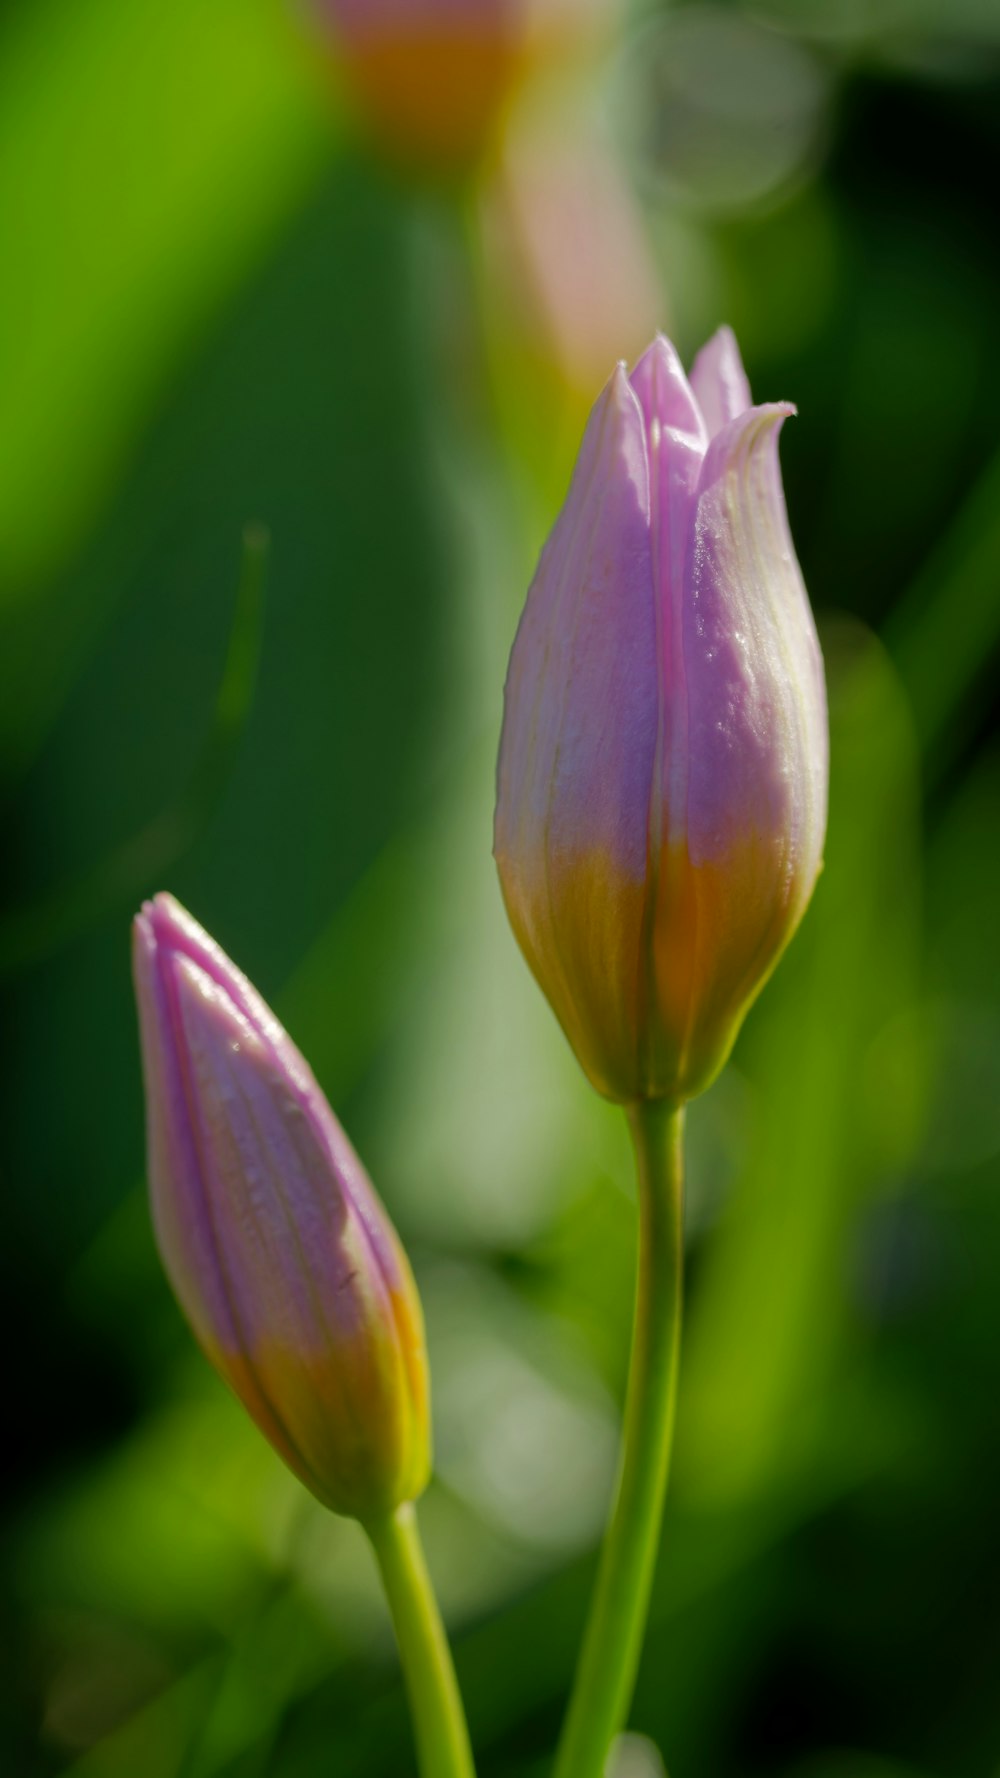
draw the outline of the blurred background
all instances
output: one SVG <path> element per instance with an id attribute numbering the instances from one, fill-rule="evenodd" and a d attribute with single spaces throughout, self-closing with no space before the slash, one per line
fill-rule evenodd
<path id="1" fill-rule="evenodd" d="M 536 554 L 561 499 L 586 411 L 614 363 L 663 325 L 687 358 L 723 320 L 736 328 L 756 397 L 799 404 L 781 445 L 792 526 L 825 641 L 832 701 L 833 787 L 827 867 L 801 934 L 747 1024 L 730 1068 L 690 1115 L 689 1302 L 675 1477 L 630 1737 L 617 1749 L 617 1778 L 998 1778 L 1000 1768 L 1000 749 L 992 701 L 1000 632 L 1000 232 L 1000 10 L 988 0 L 781 0 L 624 9 L 564 0 L 525 37 L 510 8 L 495 40 L 370 45 L 349 5 L 310 15 L 276 0 L 5 0 L 0 6 L 0 776 L 3 798 L 2 1276 L 7 1452 L 1 1468 L 0 1770 L 12 1778 L 402 1778 L 413 1761 L 392 1640 L 363 1538 L 298 1488 L 199 1356 L 161 1276 L 148 1221 L 127 922 L 141 896 L 169 885 L 253 977 L 311 1060 L 410 1247 L 424 1296 L 433 1366 L 438 1474 L 421 1512 L 485 1778 L 544 1773 L 558 1727 L 612 1478 L 631 1309 L 634 1204 L 622 1121 L 588 1091 L 507 930 L 490 857 L 492 779 L 506 654 Z"/>

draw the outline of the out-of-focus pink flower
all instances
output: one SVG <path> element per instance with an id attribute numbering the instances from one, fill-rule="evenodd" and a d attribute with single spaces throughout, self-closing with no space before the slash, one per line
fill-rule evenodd
<path id="1" fill-rule="evenodd" d="M 303 1058 L 251 985 L 196 922 L 168 895 L 146 904 L 134 925 L 134 974 L 139 1012 L 147 1113 L 148 1170 L 156 1235 L 167 1274 L 202 1348 L 295 1474 L 331 1509 L 365 1519 L 419 1495 L 429 1470 L 428 1384 L 420 1304 L 405 1255 L 363 1169 Z"/>
<path id="2" fill-rule="evenodd" d="M 709 1084 L 727 1057 L 742 1019 L 806 910 L 820 865 L 826 822 L 828 747 L 824 677 L 814 625 L 788 529 L 776 444 L 788 404 L 753 407 L 736 342 L 725 328 L 698 355 L 689 382 L 669 341 L 658 336 L 630 374 L 620 364 L 593 410 L 565 505 L 542 555 L 512 651 L 498 770 L 495 850 L 506 906 L 521 947 L 594 1086 L 614 1100 L 686 1099 Z"/>
<path id="3" fill-rule="evenodd" d="M 335 27 L 338 46 L 353 92 L 380 146 L 405 164 L 448 170 L 469 166 L 492 146 L 509 103 L 527 74 L 545 61 L 585 45 L 615 0 L 312 0 L 319 16 Z"/>
<path id="4" fill-rule="evenodd" d="M 518 132 L 507 142 L 487 212 L 487 239 L 494 263 L 491 275 L 506 285 L 507 327 L 518 326 L 533 339 L 538 361 L 550 364 L 569 391 L 591 400 L 593 389 L 617 351 L 637 352 L 648 338 L 662 307 L 662 294 L 642 218 L 628 182 L 611 149 L 592 124 L 561 119 L 558 128 L 533 126 Z"/>

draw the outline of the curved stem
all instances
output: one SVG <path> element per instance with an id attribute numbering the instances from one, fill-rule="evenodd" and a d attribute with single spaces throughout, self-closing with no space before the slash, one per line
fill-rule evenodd
<path id="1" fill-rule="evenodd" d="M 385 1518 L 364 1524 L 377 1559 L 394 1624 L 411 1712 L 421 1778 L 476 1778 L 465 1718 L 447 1639 L 426 1565 L 413 1503 L 407 1503 Z"/>
<path id="2" fill-rule="evenodd" d="M 621 1465 L 616 1500 L 606 1536 L 572 1696 L 556 1762 L 554 1778 L 603 1778 L 610 1742 L 626 1720 L 638 1666 L 658 1545 L 674 1425 L 681 1320 L 683 1245 L 683 1108 L 663 1103 L 644 1103 L 628 1109 L 638 1174 L 639 1220 L 638 1266 L 633 1340 L 623 1428 Z"/>

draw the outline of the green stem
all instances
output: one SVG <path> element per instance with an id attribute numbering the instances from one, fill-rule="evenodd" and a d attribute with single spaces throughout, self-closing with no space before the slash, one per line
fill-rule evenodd
<path id="1" fill-rule="evenodd" d="M 391 1515 L 365 1525 L 377 1559 L 394 1624 L 412 1717 L 421 1778 L 476 1778 L 465 1718 L 447 1639 L 426 1564 L 413 1504 L 404 1504 Z"/>
<path id="2" fill-rule="evenodd" d="M 677 1385 L 682 1299 L 683 1225 L 683 1109 L 664 1103 L 646 1103 L 628 1109 L 638 1174 L 639 1222 L 638 1265 L 633 1340 L 623 1428 L 621 1466 L 616 1500 L 606 1536 L 574 1687 L 557 1758 L 554 1778 L 603 1778 L 610 1743 L 626 1721 L 637 1671 L 657 1553 L 672 1441 Z"/>

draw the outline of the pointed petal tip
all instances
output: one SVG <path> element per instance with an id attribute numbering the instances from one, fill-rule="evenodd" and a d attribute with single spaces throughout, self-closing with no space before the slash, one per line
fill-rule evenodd
<path id="1" fill-rule="evenodd" d="M 184 941 L 185 932 L 199 931 L 178 901 L 168 892 L 158 892 L 153 896 L 144 900 L 132 923 L 134 959 L 148 966 L 177 950 L 189 948 Z"/>
<path id="2" fill-rule="evenodd" d="M 798 412 L 795 405 L 788 402 L 774 402 L 751 407 L 732 418 L 712 438 L 703 462 L 698 488 L 702 494 L 722 477 L 731 474 L 742 475 L 754 465 L 763 463 L 767 454 L 767 472 L 779 494 L 781 490 L 781 472 L 778 454 L 778 438 L 785 420 Z"/>
<path id="3" fill-rule="evenodd" d="M 705 351 L 713 347 L 718 349 L 727 348 L 740 357 L 736 335 L 730 324 L 723 321 L 705 343 L 701 350 Z"/>
<path id="4" fill-rule="evenodd" d="M 707 339 L 697 353 L 692 368 L 693 377 L 699 365 L 710 366 L 716 375 L 720 375 L 731 383 L 741 383 L 746 386 L 748 398 L 749 388 L 736 333 L 728 323 L 723 322 Z M 749 398 L 746 405 L 750 405 Z"/>
<path id="5" fill-rule="evenodd" d="M 752 395 L 735 334 L 729 324 L 723 324 L 708 339 L 697 354 L 691 369 L 691 383 L 711 437 L 715 437 L 730 422 L 752 406 Z"/>
<path id="6" fill-rule="evenodd" d="M 197 924 L 172 894 L 166 891 L 159 891 L 143 902 L 134 922 L 135 929 L 148 933 L 156 945 L 172 948 L 196 933 L 207 939 Z"/>
<path id="7" fill-rule="evenodd" d="M 671 340 L 662 330 L 657 330 L 652 340 L 637 360 L 632 372 L 633 381 L 643 366 L 657 365 L 672 375 L 679 373 L 681 377 L 685 377 L 682 363 L 679 355 Z"/>
<path id="8" fill-rule="evenodd" d="M 771 403 L 761 404 L 748 410 L 746 413 L 759 416 L 761 431 L 779 431 L 787 418 L 797 416 L 799 410 L 795 404 L 787 401 L 779 401 Z"/>
<path id="9" fill-rule="evenodd" d="M 658 332 L 636 363 L 629 380 L 634 394 L 642 409 L 647 429 L 656 422 L 661 428 L 695 437 L 703 446 L 707 437 L 700 409 L 676 348 L 664 332 Z"/>
<path id="10" fill-rule="evenodd" d="M 781 426 L 787 418 L 797 416 L 798 410 L 796 404 L 786 401 L 767 402 L 751 406 L 735 417 L 734 425 L 739 424 L 747 431 L 753 430 L 754 434 L 763 434 Z"/>
<path id="11" fill-rule="evenodd" d="M 157 945 L 148 911 L 149 904 L 145 903 L 132 922 L 131 945 L 132 977 L 141 1006 L 155 967 Z"/>
<path id="12" fill-rule="evenodd" d="M 628 456 L 630 439 L 641 452 L 642 419 L 641 408 L 629 381 L 626 364 L 619 360 L 596 399 L 590 413 L 571 481 L 564 511 L 572 511 L 581 485 L 587 485 L 592 475 L 597 475 L 599 485 L 620 466 L 618 459 L 623 448 Z M 546 547 L 547 552 L 553 545 L 554 531 Z"/>
<path id="13" fill-rule="evenodd" d="M 797 414 L 797 407 L 789 402 L 772 402 L 751 406 L 734 416 L 713 435 L 709 448 L 708 457 L 718 460 L 727 458 L 739 450 L 746 449 L 753 450 L 760 441 L 776 433 L 787 418 Z"/>
<path id="14" fill-rule="evenodd" d="M 230 998 L 237 1009 L 255 1025 L 273 1017 L 237 968 L 210 935 L 170 892 L 160 891 L 144 903 L 134 922 L 134 968 L 144 972 L 154 968 L 178 981 L 185 963 L 190 963 L 221 992 Z"/>
<path id="15" fill-rule="evenodd" d="M 761 432 L 782 423 L 786 418 L 797 414 L 797 406 L 787 400 L 754 404 L 735 417 L 730 423 L 730 428 L 734 430 Z"/>
<path id="16" fill-rule="evenodd" d="M 618 416 L 626 421 L 633 419 L 641 424 L 641 411 L 625 360 L 618 360 L 594 407 L 594 413 L 610 408 L 616 411 Z"/>

